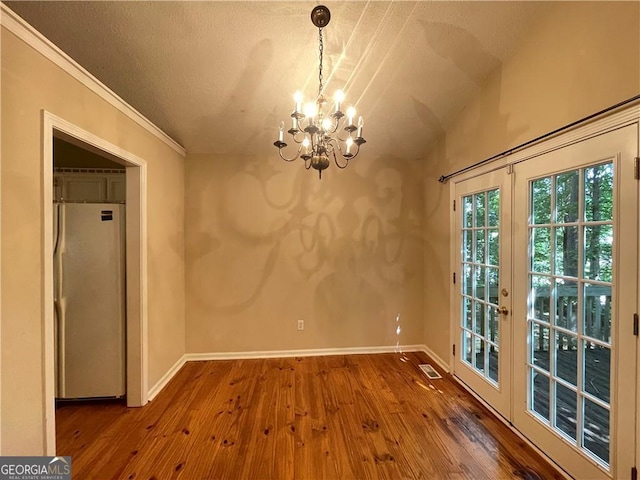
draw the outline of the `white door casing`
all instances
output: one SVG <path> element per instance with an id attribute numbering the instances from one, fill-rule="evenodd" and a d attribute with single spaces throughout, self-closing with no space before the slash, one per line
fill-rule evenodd
<path id="1" fill-rule="evenodd" d="M 43 306 L 43 381 L 44 403 L 43 410 L 44 440 L 43 451 L 48 455 L 56 455 L 55 428 L 55 366 L 53 292 L 53 137 L 57 136 L 88 149 L 101 153 L 126 166 L 126 247 L 127 345 L 127 406 L 141 406 L 147 403 L 148 388 L 147 315 L 147 245 L 146 241 L 147 207 L 147 166 L 146 161 L 70 123 L 63 119 L 43 110 L 42 114 L 43 130 L 42 140 L 43 178 Z"/>

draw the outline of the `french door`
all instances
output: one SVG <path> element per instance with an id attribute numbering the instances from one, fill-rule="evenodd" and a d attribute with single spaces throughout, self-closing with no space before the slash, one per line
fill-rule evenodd
<path id="1" fill-rule="evenodd" d="M 514 164 L 509 175 L 504 168 L 455 184 L 455 240 L 454 271 L 458 277 L 453 297 L 455 344 L 453 373 L 572 476 L 582 479 L 629 478 L 635 462 L 636 442 L 637 338 L 634 334 L 634 315 L 638 309 L 638 181 L 634 179 L 634 157 L 638 155 L 638 126 L 634 124 Z"/>
<path id="2" fill-rule="evenodd" d="M 514 425 L 576 478 L 628 478 L 634 464 L 635 442 L 636 346 L 633 325 L 638 293 L 638 184 L 634 177 L 634 161 L 638 148 L 638 126 L 632 125 L 562 148 L 515 166 L 514 231 L 514 356 Z"/>
<path id="3" fill-rule="evenodd" d="M 510 294 L 511 254 L 510 222 L 511 186 L 508 175 L 502 169 L 497 171 L 456 184 L 455 189 L 457 240 L 459 244 L 456 257 L 457 293 L 455 307 L 457 313 L 454 370 L 455 374 L 488 402 L 505 417 L 509 418 L 511 383 L 511 352 Z"/>

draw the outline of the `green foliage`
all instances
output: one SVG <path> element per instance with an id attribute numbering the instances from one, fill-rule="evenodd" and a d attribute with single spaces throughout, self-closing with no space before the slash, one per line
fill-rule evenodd
<path id="1" fill-rule="evenodd" d="M 583 244 L 582 276 L 589 279 L 612 282 L 612 248 L 613 234 L 611 222 L 613 218 L 613 164 L 607 163 L 583 169 L 568 172 L 535 180 L 531 185 L 532 213 L 531 217 L 532 253 L 531 267 L 534 272 L 578 278 L 580 273 L 579 243 Z M 579 229 L 578 222 L 584 223 Z"/>
<path id="2" fill-rule="evenodd" d="M 549 292 L 548 296 L 539 294 L 534 303 L 534 315 L 549 322 L 550 300 L 555 299 L 555 324 L 573 331 L 577 329 L 578 278 L 611 283 L 613 278 L 612 250 L 613 238 L 613 163 L 606 163 L 538 179 L 531 183 L 531 244 L 531 270 L 539 275 L 531 275 L 531 287 L 538 292 Z M 584 290 L 584 333 L 607 342 L 610 338 L 610 285 L 597 285 Z M 548 291 L 549 278 L 555 278 L 556 289 Z M 582 246 L 582 258 L 580 258 L 580 246 Z"/>

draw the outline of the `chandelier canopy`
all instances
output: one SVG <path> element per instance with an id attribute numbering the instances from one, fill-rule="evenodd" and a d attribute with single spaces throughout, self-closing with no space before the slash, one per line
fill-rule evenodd
<path id="1" fill-rule="evenodd" d="M 326 6 L 320 5 L 314 8 L 311 13 L 311 21 L 318 28 L 319 48 L 319 84 L 317 98 L 304 106 L 304 111 L 300 111 L 303 99 L 299 90 L 294 96 L 294 108 L 291 115 L 292 125 L 287 132 L 298 147 L 294 157 L 288 158 L 283 155 L 283 149 L 288 145 L 284 140 L 284 120 L 280 123 L 278 140 L 274 144 L 278 149 L 280 157 L 287 162 L 291 162 L 299 158 L 303 158 L 306 170 L 312 168 L 318 171 L 320 179 L 323 170 L 329 167 L 331 157 L 337 166 L 342 169 L 346 168 L 350 160 L 359 153 L 360 146 L 366 142 L 362 136 L 363 124 L 363 119 L 361 115 L 355 125 L 354 121 L 356 112 L 352 106 L 347 109 L 346 115 L 341 111 L 344 95 L 341 90 L 336 91 L 333 104 L 328 108 L 323 92 L 323 34 L 322 29 L 330 22 L 330 11 Z"/>

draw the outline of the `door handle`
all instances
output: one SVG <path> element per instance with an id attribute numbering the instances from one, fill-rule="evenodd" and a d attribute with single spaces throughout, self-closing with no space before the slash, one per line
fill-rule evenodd
<path id="1" fill-rule="evenodd" d="M 66 374 L 65 366 L 66 362 L 65 341 L 65 325 L 66 321 L 65 314 L 66 311 L 64 299 L 61 298 L 54 302 L 54 306 L 55 322 L 54 329 L 57 334 L 56 342 L 57 341 L 57 387 L 56 395 L 61 398 L 65 398 L 66 382 L 65 378 Z"/>
<path id="2" fill-rule="evenodd" d="M 497 308 L 497 312 L 502 315 L 508 315 L 509 313 L 509 311 L 507 307 L 503 306 Z"/>

